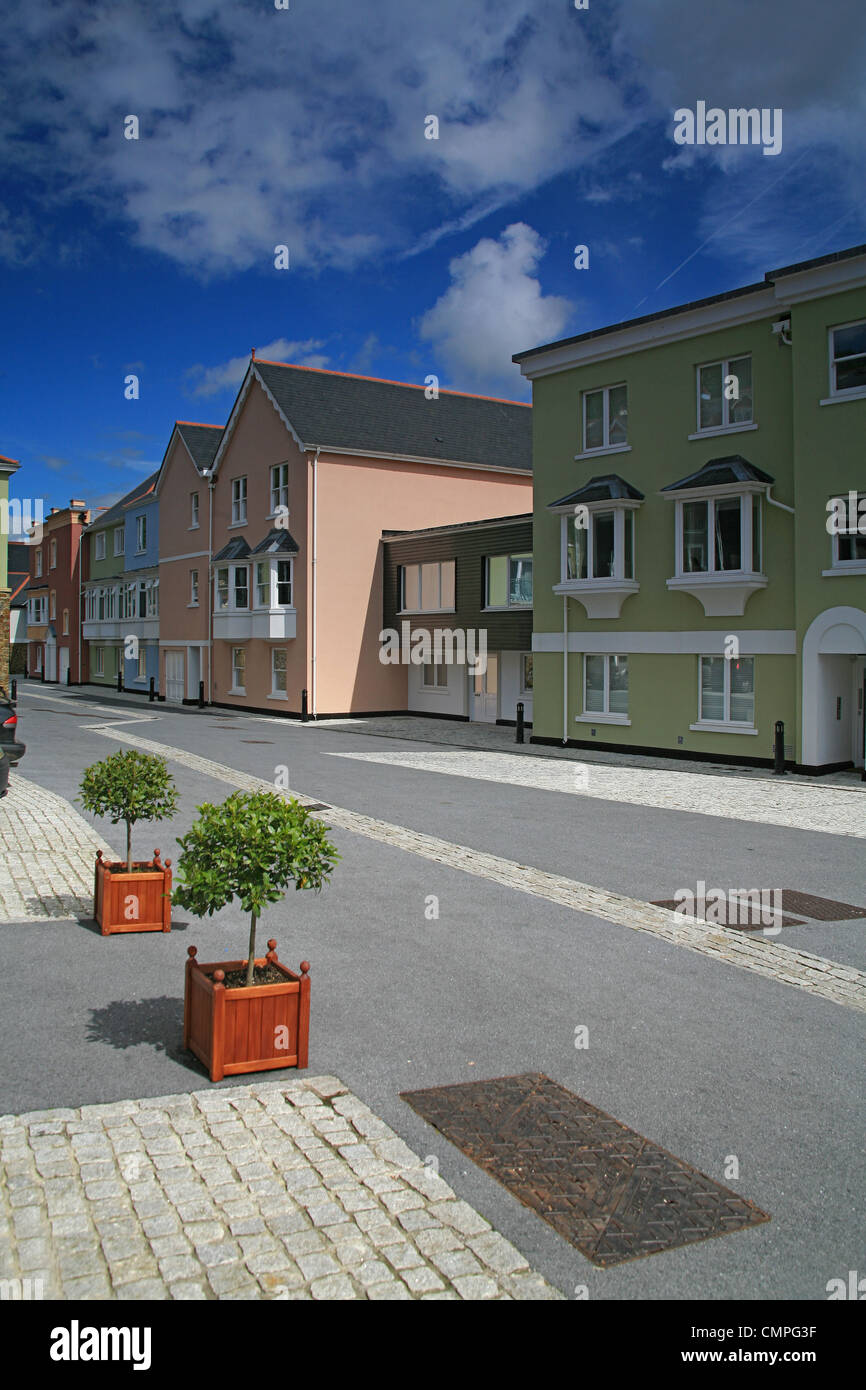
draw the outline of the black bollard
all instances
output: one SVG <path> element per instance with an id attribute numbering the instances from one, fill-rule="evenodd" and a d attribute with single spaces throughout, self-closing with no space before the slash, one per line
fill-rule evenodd
<path id="1" fill-rule="evenodd" d="M 306 688 L 302 690 L 301 703 L 301 718 L 302 722 L 308 722 L 308 693 Z"/>
<path id="2" fill-rule="evenodd" d="M 204 708 L 205 701 L 204 698 L 204 684 L 203 680 L 199 680 L 198 701 L 198 708 Z"/>
<path id="3" fill-rule="evenodd" d="M 121 665 L 119 665 L 117 673 L 117 691 L 122 693 L 123 689 L 123 670 Z"/>
<path id="4" fill-rule="evenodd" d="M 71 681 L 71 666 L 67 666 L 66 681 L 67 686 L 71 686 L 72 682 Z"/>
<path id="5" fill-rule="evenodd" d="M 516 743 L 520 744 L 524 744 L 524 702 L 517 702 L 517 709 Z"/>
<path id="6" fill-rule="evenodd" d="M 775 723 L 774 773 L 774 775 L 785 775 L 784 727 L 784 722 L 780 720 Z"/>
<path id="7" fill-rule="evenodd" d="M 155 679 L 152 675 L 149 679 L 149 689 L 148 696 L 149 702 L 153 702 L 155 698 Z"/>

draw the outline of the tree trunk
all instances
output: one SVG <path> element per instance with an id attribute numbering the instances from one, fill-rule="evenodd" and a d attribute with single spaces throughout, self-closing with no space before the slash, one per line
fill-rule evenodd
<path id="1" fill-rule="evenodd" d="M 127 845 L 126 868 L 127 872 L 131 872 L 131 824 L 128 820 L 126 823 L 127 831 Z"/>
<path id="2" fill-rule="evenodd" d="M 252 986 L 254 981 L 256 932 L 257 918 L 255 913 L 251 913 L 251 920 L 248 950 L 248 960 L 246 986 Z"/>

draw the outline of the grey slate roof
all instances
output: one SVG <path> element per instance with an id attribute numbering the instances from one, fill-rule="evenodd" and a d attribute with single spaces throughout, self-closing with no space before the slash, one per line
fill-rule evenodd
<path id="1" fill-rule="evenodd" d="M 440 390 L 438 400 L 427 400 L 422 387 L 256 360 L 252 364 L 304 445 L 350 452 L 355 449 L 378 453 L 507 468 L 532 472 L 531 406 Z"/>
<path id="2" fill-rule="evenodd" d="M 214 562 L 239 560 L 247 558 L 251 553 L 249 544 L 244 537 L 233 537 L 213 558 Z"/>
<path id="3" fill-rule="evenodd" d="M 223 433 L 223 427 L 192 423 L 183 421 L 176 421 L 176 427 L 184 442 L 196 466 L 200 471 L 211 466 Z"/>
<path id="4" fill-rule="evenodd" d="M 738 454 L 711 460 L 698 471 L 662 488 L 661 492 L 671 492 L 690 488 L 713 487 L 739 482 L 757 482 L 768 484 L 775 482 L 773 478 Z"/>
<path id="5" fill-rule="evenodd" d="M 299 552 L 299 546 L 286 528 L 273 528 L 263 540 L 253 547 L 251 554 L 255 555 L 266 554 L 276 555 L 283 554 L 294 554 Z"/>
<path id="6" fill-rule="evenodd" d="M 152 496 L 158 475 L 157 471 L 138 484 L 110 508 L 101 513 L 83 530 L 86 534 L 101 529 L 105 526 L 124 520 L 129 506 L 136 501 L 143 501 L 150 494 Z"/>
<path id="7" fill-rule="evenodd" d="M 575 504 L 612 500 L 644 500 L 644 495 L 617 474 L 592 477 L 585 485 L 573 492 L 549 504 L 550 508 L 564 507 Z"/>

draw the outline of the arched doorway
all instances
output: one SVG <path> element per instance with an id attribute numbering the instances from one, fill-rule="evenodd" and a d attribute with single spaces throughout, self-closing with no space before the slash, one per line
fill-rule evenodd
<path id="1" fill-rule="evenodd" d="M 851 762 L 862 768 L 864 763 L 864 703 L 866 699 L 866 611 L 852 607 L 842 606 L 826 610 L 815 618 L 806 633 L 803 643 L 802 762 L 807 767 L 831 766 Z"/>

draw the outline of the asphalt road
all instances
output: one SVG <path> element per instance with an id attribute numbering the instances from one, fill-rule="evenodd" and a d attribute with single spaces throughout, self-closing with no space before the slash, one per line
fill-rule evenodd
<path id="1" fill-rule="evenodd" d="M 293 893 L 261 923 L 261 940 L 274 935 L 286 963 L 312 960 L 311 1073 L 336 1073 L 420 1153 L 437 1155 L 442 1175 L 566 1294 L 585 1284 L 592 1299 L 826 1299 L 826 1281 L 863 1266 L 862 1203 L 866 1165 L 862 1144 L 864 1015 L 670 944 L 347 832 L 336 831 L 342 862 L 323 894 Z M 287 765 L 291 787 L 318 799 L 642 899 L 665 898 L 700 879 L 721 886 L 778 885 L 866 904 L 862 840 L 576 797 L 329 756 L 333 751 L 395 751 L 401 744 L 332 728 L 279 725 L 221 711 L 172 711 L 163 707 L 134 733 L 271 780 L 278 765 Z M 401 1090 L 539 1070 L 721 1182 L 728 1155 L 738 1156 L 740 1177 L 727 1184 L 771 1214 L 767 1225 L 600 1271 L 433 1131 L 398 1097 Z M 179 1047 L 186 945 L 206 960 L 244 954 L 244 916 L 233 907 L 201 923 L 176 910 L 171 934 L 102 938 L 84 923 L 50 923 L 0 927 L 5 998 L 0 1016 L 0 1112 L 11 1112 L 197 1089 L 208 1084 L 202 1068 Z M 83 768 L 123 744 L 81 726 L 153 713 L 95 693 L 23 689 L 18 707 L 27 751 L 21 775 L 73 800 Z M 175 764 L 182 810 L 170 826 L 136 828 L 134 846 L 170 855 L 202 800 L 223 800 L 227 784 Z M 785 929 L 780 940 L 863 967 L 866 922 Z M 93 821 L 104 838 L 120 851 L 124 829 Z M 439 897 L 439 920 L 426 920 L 424 907 L 430 893 Z M 574 1048 L 575 1026 L 588 1026 L 589 1048 Z"/>

